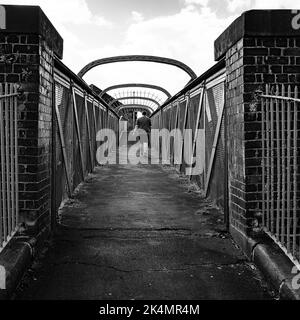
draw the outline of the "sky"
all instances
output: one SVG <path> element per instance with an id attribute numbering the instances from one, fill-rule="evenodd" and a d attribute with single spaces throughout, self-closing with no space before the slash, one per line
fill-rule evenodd
<path id="1" fill-rule="evenodd" d="M 64 53 L 63 62 L 76 73 L 85 65 L 93 60 L 106 57 L 121 55 L 135 54 L 156 55 L 180 60 L 192 68 L 198 76 L 214 64 L 214 41 L 243 11 L 251 9 L 300 9 L 300 0 L 6 0 L 3 4 L 20 4 L 39 5 L 51 21 L 64 40 Z M 86 82 L 94 84 L 102 89 L 112 85 L 131 82 L 140 82 L 160 85 L 174 94 L 180 90 L 189 80 L 189 76 L 180 69 L 166 65 L 143 62 L 124 62 L 99 66 L 93 69 L 83 77 Z"/>

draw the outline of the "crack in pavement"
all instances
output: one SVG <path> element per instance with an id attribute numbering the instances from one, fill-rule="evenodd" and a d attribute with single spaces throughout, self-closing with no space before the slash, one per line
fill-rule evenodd
<path id="1" fill-rule="evenodd" d="M 107 239 L 128 240 L 143 240 L 148 239 L 146 240 L 153 239 L 157 240 L 161 239 L 165 239 L 169 236 L 167 235 L 160 237 L 162 238 L 155 237 L 151 235 L 147 236 L 143 235 L 139 236 L 137 235 L 133 235 L 130 237 L 125 236 L 103 235 L 93 235 L 89 236 L 84 236 L 83 235 L 81 239 L 73 239 L 61 238 L 56 240 L 57 244 L 59 242 L 79 242 L 83 239 L 89 240 L 92 239 Z M 177 233 L 173 234 L 174 233 L 170 234 L 170 240 L 173 236 L 177 237 L 186 238 L 188 239 L 194 237 L 198 239 L 209 239 L 216 238 L 225 239 L 222 234 L 209 235 L 189 234 Z"/>
<path id="2" fill-rule="evenodd" d="M 131 234 L 127 234 L 123 235 L 122 232 L 132 231 L 133 230 L 126 230 L 93 230 L 101 232 L 100 234 L 86 235 L 82 234 L 81 237 L 83 239 L 109 239 L 132 240 L 156 239 L 158 238 L 151 233 L 157 232 L 157 230 L 142 230 L 144 229 L 135 230 L 142 235 L 137 234 L 133 235 Z M 223 231 L 219 232 L 209 232 L 201 234 L 201 233 L 185 230 L 179 230 L 178 228 L 177 232 L 170 232 L 167 229 L 166 232 L 162 237 L 183 237 L 190 238 L 194 237 L 200 239 L 212 239 L 210 238 L 230 239 L 230 235 L 226 232 L 225 234 Z M 56 242 L 72 242 L 72 241 L 76 242 L 76 239 L 68 239 L 66 234 L 65 236 L 66 238 L 61 237 L 57 238 Z M 117 235 L 113 235 L 109 233 L 102 233 L 102 232 L 111 231 L 121 232 L 121 234 Z M 145 232 L 151 232 L 148 236 L 142 233 Z M 90 231 L 88 230 L 80 229 L 83 231 Z"/>
<path id="3" fill-rule="evenodd" d="M 138 227 L 134 228 L 118 228 L 114 227 L 102 228 L 89 228 L 87 227 L 83 228 L 67 225 L 60 223 L 59 226 L 63 229 L 75 230 L 84 231 L 98 231 L 103 232 L 107 231 L 111 232 L 112 231 L 125 231 L 123 232 L 130 231 L 137 231 L 142 232 L 147 231 L 145 232 L 152 231 L 156 232 L 167 231 L 185 231 L 192 232 L 193 230 L 189 228 L 168 227 L 156 228 L 142 228 Z"/>
<path id="4" fill-rule="evenodd" d="M 57 266 L 67 264 L 75 264 L 95 267 L 99 268 L 103 268 L 112 269 L 118 272 L 128 273 L 137 272 L 167 272 L 186 271 L 199 267 L 214 267 L 218 268 L 223 267 L 231 267 L 240 265 L 244 265 L 247 262 L 246 259 L 238 259 L 237 261 L 230 263 L 223 263 L 219 264 L 215 263 L 190 264 L 187 263 L 183 264 L 189 267 L 185 268 L 165 268 L 167 267 L 160 269 L 134 269 L 128 270 L 119 268 L 115 266 L 107 265 L 103 265 L 95 263 L 86 262 L 80 261 L 66 261 L 58 263 L 53 263 L 50 265 Z"/>

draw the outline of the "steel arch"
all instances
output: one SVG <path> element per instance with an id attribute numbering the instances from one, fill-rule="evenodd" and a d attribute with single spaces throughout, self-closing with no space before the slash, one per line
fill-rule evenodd
<path id="1" fill-rule="evenodd" d="M 150 101 L 154 103 L 159 107 L 160 105 L 157 100 L 151 98 L 139 96 L 124 96 L 126 97 L 114 98 L 109 104 L 109 106 L 113 106 L 111 105 L 117 101 L 131 99 L 137 99 Z"/>
<path id="2" fill-rule="evenodd" d="M 116 89 L 130 87 L 139 87 L 148 88 L 160 91 L 167 95 L 168 98 L 171 98 L 171 94 L 165 89 L 162 87 L 156 85 L 141 83 L 127 83 L 123 84 L 115 85 L 105 88 L 99 95 L 99 96 L 101 99 L 106 92 Z"/>
<path id="3" fill-rule="evenodd" d="M 191 80 L 196 79 L 197 77 L 196 73 L 188 66 L 182 62 L 177 60 L 164 57 L 155 56 L 147 55 L 125 55 L 123 56 L 117 56 L 104 58 L 95 60 L 89 63 L 85 66 L 79 71 L 78 76 L 82 78 L 88 71 L 97 66 L 105 64 L 120 62 L 130 62 L 139 61 L 152 62 L 166 64 L 174 66 L 179 68 L 187 73 L 191 78 Z"/>
<path id="4" fill-rule="evenodd" d="M 147 109 L 151 114 L 154 110 L 150 107 L 145 105 L 139 104 L 125 104 L 127 105 L 123 105 L 117 109 L 116 108 L 116 112 L 118 112 L 123 109 Z"/>

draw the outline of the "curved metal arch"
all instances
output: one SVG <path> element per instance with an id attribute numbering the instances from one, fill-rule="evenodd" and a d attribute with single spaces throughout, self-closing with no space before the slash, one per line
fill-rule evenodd
<path id="1" fill-rule="evenodd" d="M 123 84 L 115 85 L 105 88 L 99 95 L 99 96 L 101 99 L 103 95 L 109 91 L 116 89 L 122 88 L 133 87 L 139 87 L 148 88 L 160 91 L 167 95 L 168 98 L 171 98 L 171 94 L 165 89 L 162 87 L 156 85 L 141 83 L 127 83 Z"/>
<path id="2" fill-rule="evenodd" d="M 120 62 L 130 62 L 139 61 L 152 62 L 166 64 L 171 65 L 177 67 L 186 72 L 190 76 L 192 80 L 197 78 L 197 76 L 195 72 L 188 66 L 182 62 L 177 60 L 164 57 L 155 56 L 147 55 L 125 55 L 123 56 L 117 56 L 104 58 L 95 60 L 89 63 L 85 66 L 79 71 L 78 76 L 82 78 L 88 71 L 97 66 L 105 64 Z"/>
<path id="3" fill-rule="evenodd" d="M 124 96 L 126 97 L 114 98 L 109 104 L 109 106 L 113 106 L 111 105 L 117 101 L 131 99 L 137 99 L 150 101 L 154 103 L 159 107 L 160 105 L 158 101 L 154 99 L 146 97 L 138 96 Z"/>
<path id="4" fill-rule="evenodd" d="M 151 108 L 151 107 L 140 104 L 125 104 L 127 105 L 123 105 L 116 110 L 116 112 L 118 112 L 123 109 L 146 109 L 151 113 L 155 111 Z"/>

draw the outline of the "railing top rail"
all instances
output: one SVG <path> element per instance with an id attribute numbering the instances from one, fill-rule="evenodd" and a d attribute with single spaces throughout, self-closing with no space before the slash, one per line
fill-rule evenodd
<path id="1" fill-rule="evenodd" d="M 0 96 L 0 100 L 11 97 L 19 96 L 21 94 L 18 92 L 16 93 L 1 95 Z"/>
<path id="2" fill-rule="evenodd" d="M 111 111 L 118 119 L 119 115 L 110 107 L 108 105 L 105 100 L 104 100 L 97 95 L 88 85 L 84 80 L 80 78 L 72 71 L 60 60 L 56 58 L 55 61 L 55 69 L 59 71 L 70 80 L 74 82 L 76 84 L 84 91 L 91 95 L 94 99 L 102 104 L 106 109 Z"/>
<path id="3" fill-rule="evenodd" d="M 300 102 L 300 99 L 298 98 L 289 97 L 283 96 L 272 95 L 264 94 L 259 94 L 260 97 L 264 98 L 268 98 L 275 99 L 284 100 L 290 102 Z"/>
<path id="4" fill-rule="evenodd" d="M 183 96 L 193 89 L 199 85 L 205 80 L 212 76 L 224 68 L 225 68 L 225 59 L 222 59 L 219 61 L 209 69 L 192 81 L 187 84 L 183 89 L 173 96 L 164 102 L 160 107 L 155 110 L 151 116 L 155 115 L 158 112 L 166 107 L 166 106 L 175 101 L 182 96 Z"/>

